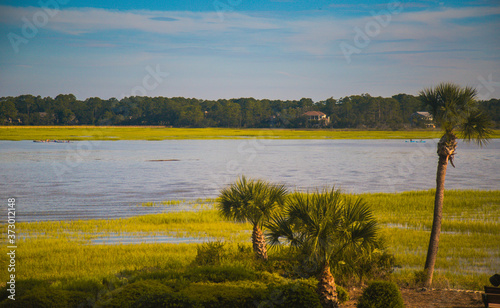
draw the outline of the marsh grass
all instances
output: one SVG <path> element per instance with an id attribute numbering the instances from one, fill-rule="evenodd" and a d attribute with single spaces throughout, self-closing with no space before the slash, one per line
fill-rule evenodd
<path id="1" fill-rule="evenodd" d="M 137 204 L 137 206 L 148 207 L 163 207 L 181 205 L 186 205 L 191 207 L 194 209 L 209 209 L 213 208 L 216 201 L 216 199 L 212 199 L 208 198 L 208 199 L 185 200 L 175 200 L 153 201 Z"/>
<path id="2" fill-rule="evenodd" d="M 164 206 L 179 205 L 187 202 L 184 200 L 167 200 L 165 201 L 161 201 L 159 202 L 153 201 L 141 203 L 140 206 L 145 207 L 159 207 Z"/>
<path id="3" fill-rule="evenodd" d="M 152 214 L 127 218 L 104 220 L 83 220 L 61 221 L 47 221 L 24 223 L 18 223 L 18 229 L 22 230 L 23 237 L 27 239 L 41 239 L 45 238 L 75 240 L 82 240 L 88 243 L 93 239 L 104 237 L 111 235 L 121 234 L 142 236 L 147 235 L 159 235 L 185 237 L 208 237 L 227 240 L 225 241 L 237 241 L 242 238 L 247 236 L 246 231 L 250 230 L 250 224 L 239 224 L 224 220 L 219 216 L 217 211 L 213 209 L 205 209 L 207 210 L 174 212 L 158 214 Z"/>
<path id="4" fill-rule="evenodd" d="M 498 213 L 500 213 L 500 191 L 447 190 L 445 193 L 445 207 L 443 215 L 443 232 L 476 233 L 489 233 L 500 234 L 500 225 L 498 222 Z M 430 230 L 432 223 L 432 218 L 435 190 L 426 191 L 408 192 L 393 194 L 382 193 L 378 194 L 360 194 L 367 203 L 371 204 L 379 222 L 388 226 L 392 226 L 398 228 L 420 230 Z"/>
<path id="5" fill-rule="evenodd" d="M 185 271 L 196 259 L 198 244 L 137 244 L 93 245 L 92 240 L 112 235 L 143 236 L 147 234 L 154 236 L 163 235 L 199 238 L 209 238 L 224 242 L 231 256 L 221 265 L 246 267 L 252 264 L 251 252 L 246 258 L 244 251 L 251 251 L 251 226 L 247 223 L 236 223 L 222 219 L 211 202 L 199 202 L 194 204 L 196 211 L 173 212 L 118 219 L 102 220 L 52 221 L 17 223 L 17 232 L 23 236 L 18 241 L 16 260 L 16 270 L 18 281 L 27 288 L 36 281 L 66 285 L 79 281 L 101 281 L 124 271 L 138 271 L 147 268 L 155 268 L 172 271 Z M 479 290 L 488 282 L 488 278 L 500 269 L 500 221 L 500 191 L 445 191 L 443 227 L 436 267 L 436 286 Z M 385 193 L 360 195 L 373 207 L 374 213 L 383 226 L 380 233 L 386 240 L 389 251 L 395 255 L 398 267 L 392 277 L 401 283 L 411 285 L 415 283 L 415 272 L 423 268 L 430 231 L 434 190 L 389 194 Z M 282 265 L 279 251 L 270 251 L 270 259 L 278 270 Z M 1 267 L 7 268 L 6 246 L 0 247 Z M 3 269 L 0 273 L 0 281 L 7 281 L 8 272 Z"/>
<path id="6" fill-rule="evenodd" d="M 436 285 L 445 287 L 474 289 L 479 290 L 488 282 L 488 278 L 499 270 L 500 266 L 500 232 L 500 191 L 447 190 L 445 193 L 442 231 L 436 267 Z M 421 270 L 425 261 L 433 216 L 434 190 L 425 191 L 409 192 L 393 194 L 365 194 L 361 195 L 373 208 L 378 219 L 385 227 L 381 232 L 387 240 L 388 249 L 395 255 L 397 261 L 401 268 L 397 270 L 395 277 L 411 284 L 415 270 Z"/>
<path id="7" fill-rule="evenodd" d="M 319 129 L 310 130 L 298 129 L 242 129 L 220 128 L 176 128 L 154 127 L 104 126 L 0 126 L 0 140 L 33 140 L 48 139 L 71 140 L 155 140 L 178 139 L 228 139 L 251 138 L 290 139 L 420 139 L 439 138 L 442 133 L 438 130 L 384 131 L 361 130 Z M 495 130 L 492 138 L 500 138 L 500 130 Z"/>

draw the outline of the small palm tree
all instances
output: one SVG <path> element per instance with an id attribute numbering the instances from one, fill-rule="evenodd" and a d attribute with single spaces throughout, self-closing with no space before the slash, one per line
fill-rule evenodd
<path id="1" fill-rule="evenodd" d="M 274 215 L 266 226 L 269 230 L 267 238 L 271 246 L 276 246 L 285 243 L 289 243 L 291 248 L 308 256 L 307 262 L 311 262 L 319 267 L 318 284 L 317 291 L 324 307 L 338 307 L 335 282 L 330 270 L 330 263 L 348 250 L 358 251 L 370 248 L 377 241 L 377 224 L 369 207 L 360 199 L 348 198 L 342 195 L 340 191 L 332 189 L 310 194 L 294 193 L 286 199 L 284 213 Z"/>
<path id="2" fill-rule="evenodd" d="M 248 180 L 243 175 L 237 182 L 222 190 L 219 197 L 218 208 L 223 217 L 240 222 L 250 222 L 253 227 L 252 237 L 253 249 L 258 259 L 266 260 L 268 259 L 265 239 L 262 230 L 262 226 L 269 218 L 275 209 L 280 205 L 282 205 L 287 194 L 287 190 L 284 185 L 276 185 L 260 180 Z"/>
<path id="3" fill-rule="evenodd" d="M 436 179 L 436 187 L 433 223 L 425 266 L 424 270 L 426 274 L 425 281 L 425 286 L 430 287 L 432 280 L 437 254 L 439 241 L 444 195 L 444 186 L 446 173 L 448 162 L 454 167 L 453 159 L 456 152 L 457 142 L 456 132 L 468 142 L 473 141 L 480 146 L 484 145 L 488 140 L 491 134 L 491 123 L 484 114 L 479 111 L 475 97 L 477 93 L 476 90 L 470 87 L 461 88 L 460 86 L 450 83 L 442 83 L 434 88 L 426 89 L 420 92 L 421 98 L 424 104 L 428 106 L 431 114 L 444 133 L 437 145 L 438 165 Z"/>

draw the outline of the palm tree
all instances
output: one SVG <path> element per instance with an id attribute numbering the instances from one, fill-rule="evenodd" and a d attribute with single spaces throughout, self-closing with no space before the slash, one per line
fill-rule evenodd
<path id="1" fill-rule="evenodd" d="M 428 106 L 435 122 L 440 126 L 444 133 L 437 145 L 438 165 L 436 179 L 436 186 L 433 223 L 424 271 L 426 276 L 424 283 L 426 287 L 430 287 L 432 283 L 432 279 L 437 255 L 441 225 L 444 194 L 444 186 L 446 173 L 448 162 L 454 167 L 453 159 L 456 151 L 457 143 L 456 133 L 467 142 L 473 141 L 482 146 L 487 143 L 491 133 L 491 124 L 485 115 L 480 112 L 475 97 L 477 93 L 475 89 L 468 87 L 463 88 L 457 85 L 450 83 L 442 83 L 434 88 L 423 89 L 420 94 L 423 103 Z"/>
<path id="2" fill-rule="evenodd" d="M 253 249 L 258 259 L 266 260 L 268 259 L 265 239 L 262 230 L 262 226 L 269 218 L 278 205 L 282 204 L 287 194 L 287 190 L 284 185 L 276 185 L 260 180 L 248 180 L 243 175 L 237 182 L 222 190 L 219 197 L 218 208 L 223 217 L 240 222 L 250 222 L 253 228 L 252 237 Z"/>
<path id="3" fill-rule="evenodd" d="M 319 268 L 317 291 L 323 307 L 338 307 L 335 282 L 330 270 L 330 263 L 348 250 L 358 251 L 370 248 L 377 241 L 377 224 L 369 207 L 360 199 L 349 198 L 342 195 L 340 190 L 329 190 L 317 191 L 311 194 L 294 193 L 287 198 L 283 212 L 272 217 L 266 226 L 269 230 L 266 237 L 273 248 L 286 242 L 290 244 L 291 249 L 303 253 L 308 256 L 307 262 L 311 262 Z"/>

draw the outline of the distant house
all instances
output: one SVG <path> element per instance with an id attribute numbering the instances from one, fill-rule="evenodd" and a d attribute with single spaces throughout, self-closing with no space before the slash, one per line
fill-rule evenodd
<path id="1" fill-rule="evenodd" d="M 412 124 L 412 125 L 430 127 L 430 128 L 434 128 L 435 126 L 433 122 L 433 118 L 431 114 L 429 112 L 421 111 L 417 111 L 410 116 L 410 120 Z"/>
<path id="2" fill-rule="evenodd" d="M 327 115 L 322 112 L 318 111 L 309 111 L 303 114 L 309 121 L 316 121 L 321 122 L 325 125 L 329 123 L 330 119 L 330 118 L 326 116 Z"/>

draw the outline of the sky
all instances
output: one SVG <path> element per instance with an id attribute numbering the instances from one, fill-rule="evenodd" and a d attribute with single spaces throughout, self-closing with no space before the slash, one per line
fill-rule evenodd
<path id="1" fill-rule="evenodd" d="M 479 99 L 500 98 L 500 0 L 464 1 L 435 1 L 431 0 L 397 1 L 362 0 L 358 1 L 238 0 L 176 0 L 172 1 L 92 0 L 0 0 L 0 97 L 27 94 L 55 97 L 59 94 L 73 94 L 81 100 L 91 97 L 121 98 L 133 95 L 216 99 L 248 97 L 286 100 L 291 99 L 311 98 L 316 101 L 366 93 L 386 97 L 401 93 L 416 95 L 422 90 L 442 82 L 450 82 L 477 88 Z"/>

